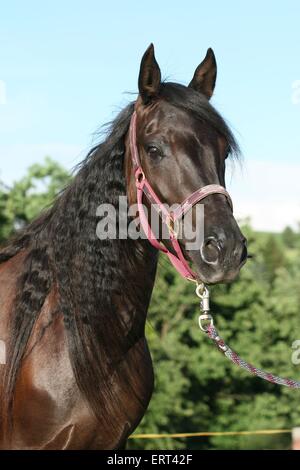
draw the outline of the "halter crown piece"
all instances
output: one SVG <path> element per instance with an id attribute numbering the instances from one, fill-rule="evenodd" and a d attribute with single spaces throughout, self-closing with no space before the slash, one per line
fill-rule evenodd
<path id="1" fill-rule="evenodd" d="M 129 131 L 130 144 L 130 148 L 137 192 L 137 200 L 140 223 L 149 241 L 153 246 L 167 255 L 175 268 L 182 276 L 188 280 L 196 282 L 196 293 L 200 300 L 200 305 L 199 326 L 215 344 L 218 349 L 230 360 L 235 364 L 254 375 L 272 383 L 289 387 L 290 388 L 300 388 L 300 383 L 291 379 L 282 378 L 266 372 L 241 359 L 238 354 L 229 347 L 219 335 L 214 325 L 213 318 L 210 312 L 209 299 L 209 292 L 206 286 L 202 282 L 198 280 L 198 276 L 191 270 L 183 254 L 175 232 L 172 228 L 176 221 L 180 220 L 195 204 L 212 194 L 223 194 L 227 199 L 232 209 L 232 202 L 230 196 L 224 187 L 214 184 L 205 186 L 199 189 L 186 198 L 172 214 L 168 211 L 155 192 L 148 181 L 142 168 L 139 156 L 136 139 L 136 111 L 134 111 L 131 119 Z M 176 254 L 171 253 L 155 236 L 149 224 L 142 202 L 143 194 L 158 212 L 169 230 L 171 244 Z"/>

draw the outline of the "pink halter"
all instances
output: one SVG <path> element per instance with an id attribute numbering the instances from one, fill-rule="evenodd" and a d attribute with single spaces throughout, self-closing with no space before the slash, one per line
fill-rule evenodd
<path id="1" fill-rule="evenodd" d="M 140 223 L 150 243 L 156 248 L 166 254 L 177 271 L 186 279 L 196 281 L 198 277 L 190 268 L 184 256 L 176 235 L 173 229 L 175 222 L 182 218 L 194 205 L 208 196 L 216 193 L 225 195 L 232 209 L 232 202 L 230 196 L 224 187 L 214 184 L 208 185 L 199 189 L 186 198 L 172 214 L 168 211 L 155 192 L 148 181 L 142 169 L 137 147 L 136 138 L 136 111 L 134 111 L 131 119 L 129 131 L 131 156 L 133 164 L 133 168 L 135 176 L 135 183 L 137 191 L 137 200 Z M 171 253 L 155 236 L 148 222 L 142 202 L 143 193 L 149 201 L 158 211 L 163 221 L 167 226 L 169 231 L 171 244 L 176 254 Z"/>

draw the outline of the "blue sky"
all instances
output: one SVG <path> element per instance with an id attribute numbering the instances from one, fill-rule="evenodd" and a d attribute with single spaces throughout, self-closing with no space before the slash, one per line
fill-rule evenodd
<path id="1" fill-rule="evenodd" d="M 243 151 L 245 162 L 242 172 L 237 168 L 228 178 L 228 186 L 236 202 L 237 215 L 241 217 L 250 215 L 256 228 L 276 230 L 300 220 L 300 89 L 300 2 L 270 0 L 246 2 L 234 0 L 207 2 L 193 0 L 179 1 L 115 1 L 105 2 L 88 0 L 84 1 L 44 2 L 30 0 L 26 2 L 15 0 L 1 4 L 0 27 L 0 172 L 0 178 L 8 184 L 23 175 L 29 165 L 49 154 L 70 169 L 83 158 L 95 139 L 94 132 L 133 97 L 125 92 L 136 92 L 140 58 L 151 41 L 155 44 L 157 58 L 164 77 L 186 84 L 190 81 L 195 68 L 203 58 L 208 47 L 213 47 L 218 61 L 218 78 L 213 103 L 233 127 Z"/>

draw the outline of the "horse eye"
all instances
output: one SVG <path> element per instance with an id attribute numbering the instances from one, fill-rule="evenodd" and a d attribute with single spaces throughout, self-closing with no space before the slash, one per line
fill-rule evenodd
<path id="1" fill-rule="evenodd" d="M 157 158 L 162 157 L 160 150 L 159 151 L 158 147 L 152 145 L 148 147 L 147 151 L 150 157 L 153 158 Z"/>

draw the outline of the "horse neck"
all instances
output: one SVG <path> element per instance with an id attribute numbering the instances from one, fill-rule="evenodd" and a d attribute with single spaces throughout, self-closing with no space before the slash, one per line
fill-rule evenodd
<path id="1" fill-rule="evenodd" d="M 93 318 L 96 312 L 100 319 L 111 322 L 107 312 L 115 313 L 113 319 L 127 325 L 126 329 L 132 329 L 143 334 L 146 317 L 154 282 L 157 263 L 157 253 L 147 240 L 117 239 L 99 240 L 96 231 L 98 221 L 97 210 L 100 205 L 109 203 L 117 208 L 119 197 L 126 195 L 126 185 L 120 156 L 105 162 L 92 161 L 79 172 L 71 186 L 63 196 L 54 209 L 49 236 L 52 240 L 58 283 L 60 287 L 62 302 L 67 302 L 66 308 L 69 312 L 81 309 L 86 317 Z M 65 285 L 68 278 L 69 286 Z"/>

